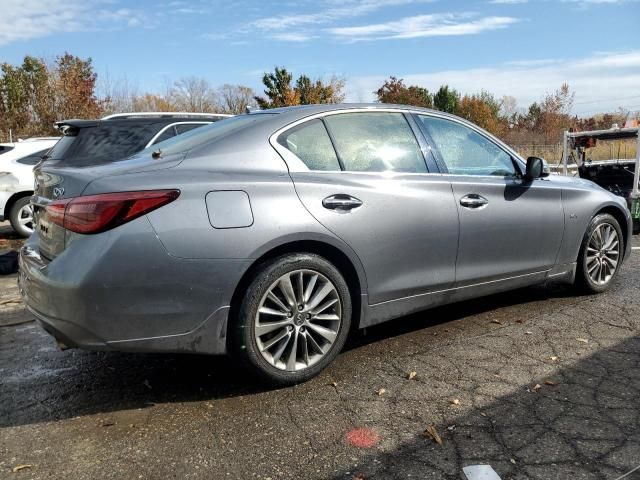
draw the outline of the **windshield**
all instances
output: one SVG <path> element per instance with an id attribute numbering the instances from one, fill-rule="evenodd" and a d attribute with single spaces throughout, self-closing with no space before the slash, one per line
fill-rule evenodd
<path id="1" fill-rule="evenodd" d="M 264 114 L 246 114 L 228 118 L 223 120 L 217 121 L 209 125 L 197 128 L 164 141 L 155 144 L 144 150 L 141 154 L 155 152 L 160 150 L 163 156 L 168 155 L 185 152 L 199 146 L 215 141 L 232 133 L 256 124 L 271 118 L 274 114 Z"/>

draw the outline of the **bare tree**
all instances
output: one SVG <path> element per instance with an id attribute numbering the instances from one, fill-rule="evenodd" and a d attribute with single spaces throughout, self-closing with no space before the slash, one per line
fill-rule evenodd
<path id="1" fill-rule="evenodd" d="M 185 77 L 175 81 L 169 93 L 169 100 L 180 110 L 190 112 L 216 112 L 216 92 L 207 79 L 191 76 Z"/>
<path id="2" fill-rule="evenodd" d="M 254 90 L 249 87 L 238 85 L 225 84 L 218 89 L 217 96 L 220 113 L 239 114 L 244 113 L 247 107 L 254 102 L 253 98 L 255 94 Z"/>

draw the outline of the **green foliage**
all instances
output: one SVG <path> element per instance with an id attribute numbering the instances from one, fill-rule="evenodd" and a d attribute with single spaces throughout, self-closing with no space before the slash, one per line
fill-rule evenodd
<path id="1" fill-rule="evenodd" d="M 264 74 L 262 82 L 266 87 L 264 91 L 266 98 L 258 96 L 254 97 L 260 108 L 265 109 L 297 105 L 339 103 L 344 100 L 344 81 L 334 76 L 326 83 L 321 80 L 312 81 L 307 75 L 301 75 L 296 81 L 295 86 L 292 86 L 293 75 L 283 67 L 275 67 L 274 72 Z"/>
<path id="2" fill-rule="evenodd" d="M 454 89 L 450 89 L 448 85 L 444 85 L 439 88 L 438 92 L 434 95 L 434 105 L 436 109 L 449 113 L 456 113 L 460 99 L 460 94 Z"/>

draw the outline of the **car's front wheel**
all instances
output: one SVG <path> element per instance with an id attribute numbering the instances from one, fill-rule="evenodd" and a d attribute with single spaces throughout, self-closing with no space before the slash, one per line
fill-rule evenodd
<path id="1" fill-rule="evenodd" d="M 31 206 L 29 197 L 22 197 L 13 204 L 10 211 L 9 218 L 12 227 L 16 233 L 23 237 L 29 237 L 33 232 L 33 207 Z"/>
<path id="2" fill-rule="evenodd" d="M 608 289 L 618 273 L 624 250 L 624 240 L 621 228 L 617 220 L 611 214 L 599 214 L 592 219 L 584 236 L 578 260 L 576 283 L 584 290 L 590 293 L 599 293 Z"/>
<path id="3" fill-rule="evenodd" d="M 253 373 L 270 384 L 289 385 L 304 381 L 314 376 L 326 367 L 342 349 L 349 332 L 351 320 L 351 300 L 348 287 L 343 277 L 333 264 L 318 255 L 306 253 L 295 253 L 274 258 L 257 270 L 238 311 L 231 339 L 236 352 Z"/>

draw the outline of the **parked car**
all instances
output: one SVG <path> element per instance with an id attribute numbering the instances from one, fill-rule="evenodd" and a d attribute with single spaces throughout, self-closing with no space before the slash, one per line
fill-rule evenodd
<path id="1" fill-rule="evenodd" d="M 261 378 L 276 384 L 290 384 L 314 377 L 336 357 L 352 328 L 362 328 L 439 305 L 553 280 L 581 285 L 589 293 L 609 289 L 630 249 L 631 218 L 624 200 L 586 180 L 549 175 L 541 158 L 521 159 L 515 151 L 475 125 L 449 114 L 411 107 L 375 104 L 304 106 L 255 112 L 224 120 L 164 142 L 123 161 L 83 168 L 58 168 L 44 163 L 36 169 L 38 184 L 35 200 L 36 232 L 20 252 L 20 288 L 26 304 L 40 322 L 63 346 L 103 350 L 232 354 Z"/>
<path id="2" fill-rule="evenodd" d="M 29 203 L 29 199 L 33 193 L 34 183 L 33 168 L 56 143 L 60 137 L 35 137 L 18 142 L 0 144 L 0 221 L 9 220 L 14 230 L 21 236 L 28 236 L 33 232 L 32 220 L 32 209 Z"/>
<path id="3" fill-rule="evenodd" d="M 63 138 L 48 155 L 47 162 L 61 166 L 81 166 L 100 163 L 106 163 L 128 157 L 150 146 L 191 130 L 230 116 L 225 114 L 215 114 L 176 112 L 141 112 L 137 113 L 125 113 L 110 115 L 98 120 L 68 120 L 57 122 L 56 126 L 63 134 Z"/>

